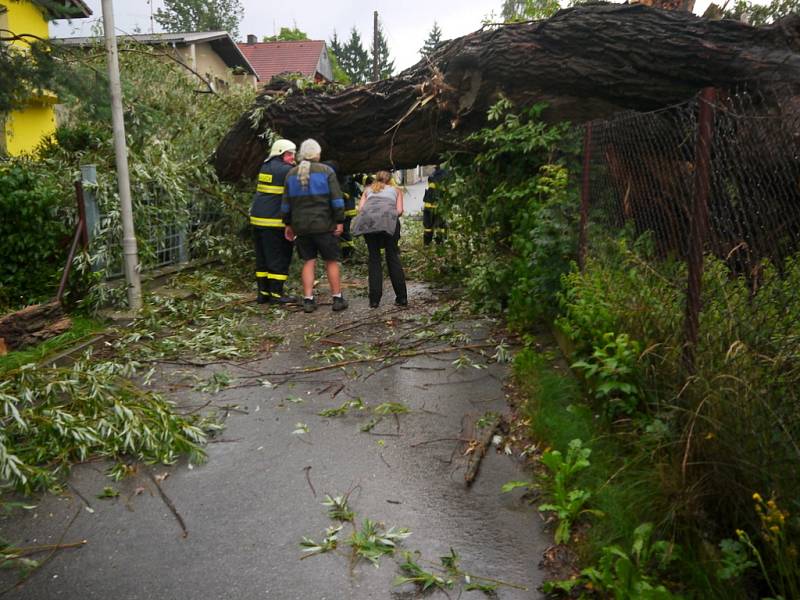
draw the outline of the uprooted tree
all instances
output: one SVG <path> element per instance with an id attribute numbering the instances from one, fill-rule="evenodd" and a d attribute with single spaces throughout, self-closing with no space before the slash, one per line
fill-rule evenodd
<path id="1" fill-rule="evenodd" d="M 605 117 L 622 109 L 651 110 L 685 100 L 705 86 L 788 85 L 792 89 L 800 83 L 800 16 L 792 15 L 771 26 L 756 28 L 732 20 L 709 21 L 684 12 L 669 12 L 640 5 L 615 5 L 599 4 L 564 9 L 548 20 L 486 28 L 441 45 L 426 59 L 390 79 L 342 89 L 266 90 L 221 141 L 213 159 L 220 178 L 231 181 L 254 176 L 266 155 L 271 133 L 298 141 L 311 136 L 321 142 L 325 157 L 338 160 L 344 172 L 407 167 L 435 162 L 443 151 L 457 147 L 460 140 L 485 124 L 486 110 L 503 94 L 515 103 L 548 102 L 544 118 L 550 121 L 570 120 L 576 122 Z"/>

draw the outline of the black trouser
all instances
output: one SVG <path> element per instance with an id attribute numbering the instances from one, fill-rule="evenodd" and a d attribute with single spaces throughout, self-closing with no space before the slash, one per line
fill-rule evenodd
<path id="1" fill-rule="evenodd" d="M 438 212 L 438 207 L 425 207 L 423 210 L 423 226 L 424 230 L 423 237 L 423 242 L 427 247 L 435 237 L 437 244 L 442 244 L 444 237 L 446 225 L 444 220 Z"/>
<path id="2" fill-rule="evenodd" d="M 352 217 L 346 217 L 343 226 L 343 231 L 340 237 L 341 255 L 343 260 L 349 259 L 354 254 L 354 240 L 350 232 Z"/>
<path id="3" fill-rule="evenodd" d="M 284 227 L 263 227 L 253 226 L 256 257 L 256 275 L 258 283 L 259 294 L 267 297 L 278 298 L 283 296 L 283 289 L 288 276 L 294 244 L 284 238 Z"/>
<path id="4" fill-rule="evenodd" d="M 403 303 L 407 302 L 407 293 L 405 276 L 401 262 L 398 244 L 400 237 L 400 225 L 399 220 L 394 235 L 390 235 L 384 232 L 364 234 L 369 253 L 368 264 L 369 300 L 372 305 L 380 302 L 382 296 L 383 280 L 381 249 L 385 250 L 386 259 L 389 275 L 395 294 L 397 302 Z"/>

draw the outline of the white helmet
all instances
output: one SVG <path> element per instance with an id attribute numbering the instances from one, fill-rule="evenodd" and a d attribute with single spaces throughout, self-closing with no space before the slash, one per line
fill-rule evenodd
<path id="1" fill-rule="evenodd" d="M 296 145 L 289 140 L 283 139 L 279 139 L 272 144 L 271 149 L 269 155 L 267 159 L 268 160 L 274 157 L 283 155 L 286 152 L 296 152 Z"/>

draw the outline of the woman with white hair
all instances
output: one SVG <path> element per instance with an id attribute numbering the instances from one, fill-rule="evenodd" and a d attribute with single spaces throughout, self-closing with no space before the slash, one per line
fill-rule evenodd
<path id="1" fill-rule="evenodd" d="M 348 305 L 341 292 L 340 268 L 338 263 L 340 250 L 338 237 L 342 234 L 345 217 L 344 210 L 345 205 L 335 172 L 327 165 L 320 163 L 321 149 L 319 143 L 312 139 L 307 139 L 300 146 L 297 156 L 300 163 L 287 174 L 281 210 L 286 227 L 285 235 L 288 240 L 294 240 L 300 257 L 304 262 L 301 276 L 304 296 L 303 308 L 308 314 L 317 308 L 313 288 L 317 255 L 325 261 L 326 271 L 333 301 L 333 311 L 345 310 Z"/>

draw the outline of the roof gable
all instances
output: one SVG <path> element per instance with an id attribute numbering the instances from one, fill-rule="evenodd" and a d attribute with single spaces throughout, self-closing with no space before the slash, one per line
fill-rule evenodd
<path id="1" fill-rule="evenodd" d="M 119 41 L 131 40 L 138 43 L 156 46 L 163 45 L 170 45 L 183 46 L 192 44 L 209 43 L 213 49 L 230 68 L 243 68 L 247 72 L 257 76 L 257 72 L 241 51 L 228 32 L 224 31 L 210 31 L 208 32 L 186 32 L 142 34 L 129 34 L 117 36 Z M 53 38 L 54 42 L 72 46 L 89 46 L 104 42 L 102 37 L 70 37 L 68 38 Z"/>
<path id="2" fill-rule="evenodd" d="M 318 71 L 321 59 L 326 51 L 325 42 L 320 40 L 301 40 L 297 41 L 244 43 L 238 44 L 240 50 L 256 70 L 261 81 L 266 83 L 274 76 L 285 72 L 299 73 L 307 77 L 313 77 Z M 322 72 L 324 76 L 329 77 L 328 73 Z"/>

